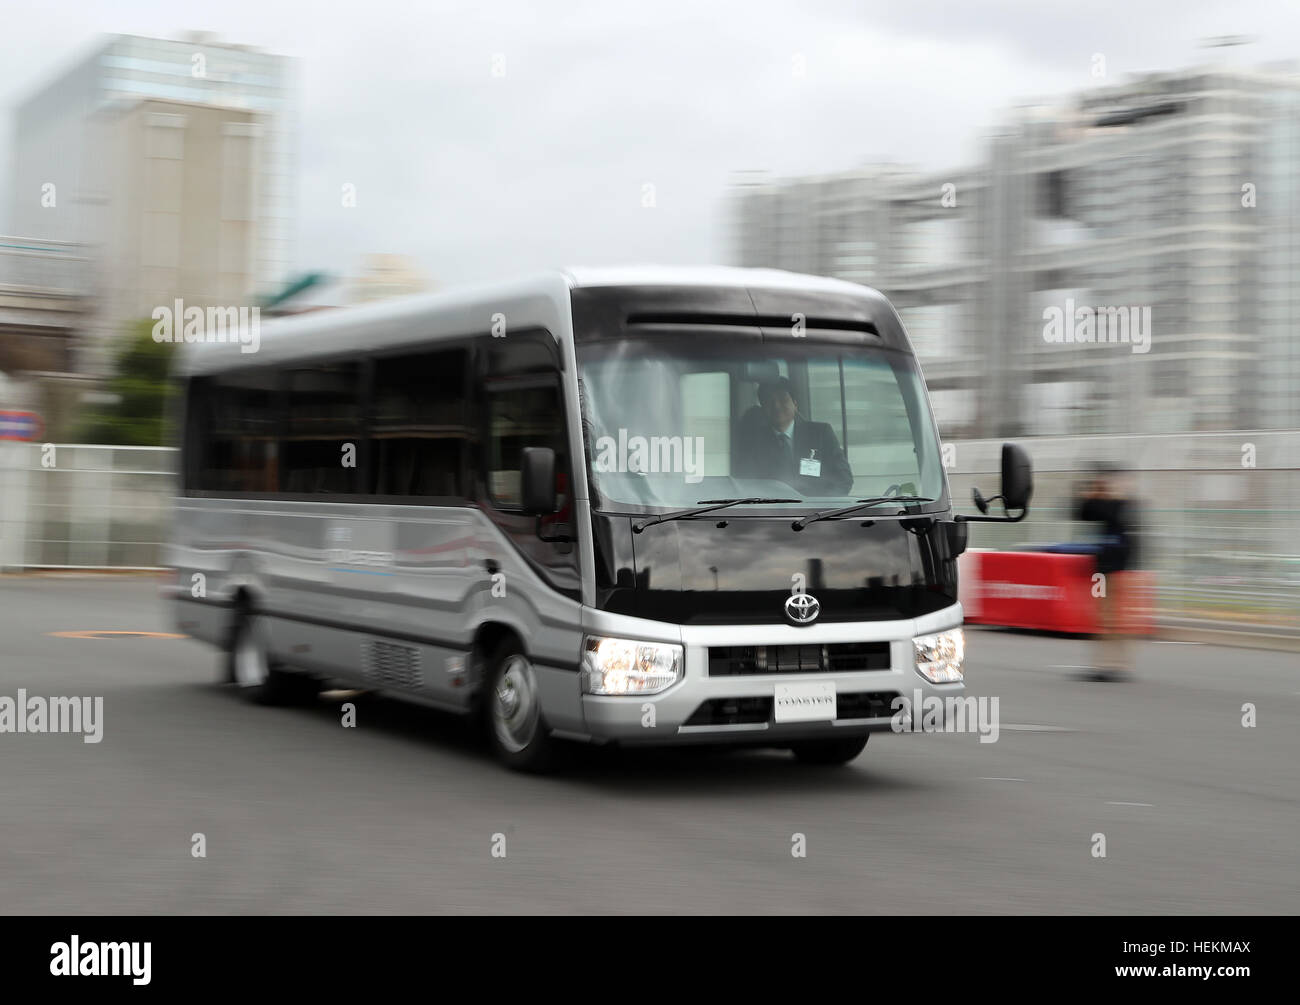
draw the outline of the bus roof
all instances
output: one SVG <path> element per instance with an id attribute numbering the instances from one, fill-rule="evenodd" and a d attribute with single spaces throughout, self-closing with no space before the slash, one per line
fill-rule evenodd
<path id="1" fill-rule="evenodd" d="M 726 266 L 644 266 L 571 267 L 563 270 L 574 288 L 613 286 L 709 286 L 758 287 L 777 290 L 794 290 L 843 294 L 874 295 L 875 291 L 862 285 L 842 280 L 769 268 L 753 268 Z"/>
<path id="2" fill-rule="evenodd" d="M 323 356 L 342 355 L 352 350 L 397 347 L 490 331 L 494 315 L 501 314 L 510 330 L 543 327 L 557 335 L 571 331 L 570 290 L 589 288 L 722 288 L 785 291 L 880 301 L 884 298 L 874 289 L 845 281 L 772 269 L 717 266 L 616 266 L 564 268 L 502 282 L 472 284 L 377 302 L 268 320 L 251 332 L 243 328 L 223 342 L 200 341 L 182 345 L 176 373 L 194 375 Z M 175 319 L 176 341 L 180 342 L 181 319 Z"/>

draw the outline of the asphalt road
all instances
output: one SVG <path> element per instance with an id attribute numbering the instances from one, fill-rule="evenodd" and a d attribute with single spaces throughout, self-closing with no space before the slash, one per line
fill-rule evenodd
<path id="1" fill-rule="evenodd" d="M 87 745 L 80 736 L 0 733 L 0 913 L 786 913 L 1295 913 L 1300 907 L 1300 656 L 1198 645 L 1143 643 L 1139 680 L 1115 685 L 1074 680 L 1069 665 L 1085 662 L 1087 642 L 986 631 L 970 632 L 968 667 L 972 694 L 999 697 L 1001 730 L 997 743 L 980 743 L 975 735 L 876 735 L 853 765 L 836 769 L 806 767 L 781 752 L 585 751 L 560 777 L 521 777 L 498 767 L 456 718 L 378 698 L 359 699 L 357 729 L 342 728 L 337 700 L 302 709 L 257 709 L 215 682 L 216 655 L 188 639 L 56 637 L 48 633 L 84 630 L 171 631 L 151 580 L 117 576 L 0 576 L 0 694 L 103 696 L 103 742 Z M 191 855 L 194 834 L 205 835 L 206 858 Z M 1257 726 L 1241 725 L 1246 702 L 1257 708 Z M 803 834 L 806 858 L 791 854 Z"/>

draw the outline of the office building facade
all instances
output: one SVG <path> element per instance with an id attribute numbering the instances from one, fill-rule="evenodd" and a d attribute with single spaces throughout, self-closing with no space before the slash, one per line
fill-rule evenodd
<path id="1" fill-rule="evenodd" d="M 737 179 L 731 194 L 734 250 L 740 264 L 816 272 L 877 286 L 900 306 L 932 386 L 946 436 L 1071 435 L 1300 427 L 1300 346 L 1294 322 L 1300 304 L 1300 84 L 1289 70 L 1203 70 L 1145 76 L 1120 85 L 1098 87 L 1064 103 L 1017 109 L 988 141 L 982 162 L 968 170 L 927 173 L 877 167 L 816 178 L 776 180 L 749 175 Z"/>

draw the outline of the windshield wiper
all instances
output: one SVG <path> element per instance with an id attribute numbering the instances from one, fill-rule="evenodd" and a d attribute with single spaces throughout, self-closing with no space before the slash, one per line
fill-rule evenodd
<path id="1" fill-rule="evenodd" d="M 892 502 L 907 503 L 928 503 L 936 501 L 929 498 L 906 495 L 884 496 L 858 500 L 855 504 L 837 509 L 821 511 L 811 514 L 793 522 L 792 528 L 797 531 L 801 530 L 810 523 L 825 519 L 829 519 L 846 515 L 871 506 Z"/>
<path id="2" fill-rule="evenodd" d="M 747 497 L 734 499 L 700 500 L 701 507 L 683 510 L 659 515 L 647 520 L 632 525 L 633 533 L 640 533 L 650 526 L 664 522 L 690 517 L 740 504 L 757 504 L 796 503 L 804 500 L 798 499 L 769 498 L 759 497 Z"/>

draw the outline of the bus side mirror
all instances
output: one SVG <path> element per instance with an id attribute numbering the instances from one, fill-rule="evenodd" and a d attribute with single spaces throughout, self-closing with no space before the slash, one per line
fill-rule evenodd
<path id="1" fill-rule="evenodd" d="M 556 461 L 554 449 L 544 447 L 529 447 L 522 450 L 521 469 L 521 507 L 524 514 L 541 516 L 553 514 L 557 508 L 556 475 Z"/>
<path id="2" fill-rule="evenodd" d="M 1032 463 L 1026 451 L 1017 444 L 1004 443 L 1002 447 L 1001 462 L 1001 492 L 1006 510 L 1027 510 L 1033 491 L 1033 480 Z"/>
<path id="3" fill-rule="evenodd" d="M 957 520 L 965 522 L 1018 522 L 1027 516 L 1029 503 L 1033 492 L 1032 462 L 1024 449 L 1014 443 L 1003 443 L 1001 457 L 1001 494 L 986 500 L 977 487 L 972 490 L 973 500 L 980 516 L 958 516 Z M 1001 500 L 1005 512 L 1019 510 L 1019 516 L 988 516 L 989 503 Z"/>
<path id="4" fill-rule="evenodd" d="M 956 558 L 965 552 L 968 544 L 969 526 L 965 521 L 954 520 L 950 522 L 945 522 L 941 524 L 946 536 L 948 553 L 951 558 Z"/>

